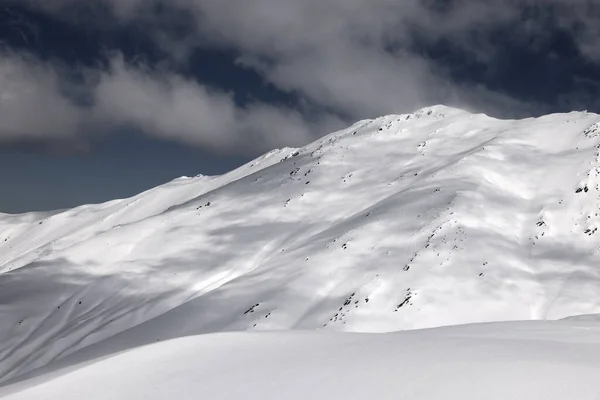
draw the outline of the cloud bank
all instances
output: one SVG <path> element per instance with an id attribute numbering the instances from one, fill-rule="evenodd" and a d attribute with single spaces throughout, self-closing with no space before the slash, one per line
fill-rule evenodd
<path id="1" fill-rule="evenodd" d="M 123 126 L 134 126 L 146 133 L 224 152 L 253 152 L 283 145 L 301 145 L 325 133 L 359 119 L 390 113 L 408 112 L 426 105 L 443 103 L 499 116 L 524 116 L 548 111 L 557 101 L 521 97 L 455 73 L 468 74 L 469 70 L 452 67 L 456 60 L 444 60 L 444 54 L 461 57 L 483 70 L 482 75 L 493 74 L 507 41 L 535 53 L 545 51 L 557 30 L 567 34 L 579 56 L 592 63 L 600 62 L 599 26 L 600 8 L 589 0 L 492 0 L 484 2 L 473 0 L 304 0 L 100 0 L 85 2 L 73 0 L 24 0 L 19 3 L 68 23 L 88 24 L 98 29 L 113 29 L 124 26 L 139 26 L 170 60 L 162 66 L 133 63 L 117 53 L 110 56 L 106 67 L 73 69 L 57 62 L 37 59 L 34 55 L 4 51 L 0 56 L 0 141 L 78 137 L 91 134 L 105 134 Z M 180 73 L 194 52 L 214 48 L 236 52 L 238 65 L 257 71 L 265 82 L 297 99 L 297 107 L 254 101 L 244 105 L 236 104 L 233 94 L 214 88 Z M 571 93 L 565 105 L 577 108 L 590 98 Z M 82 76 L 78 83 L 70 82 L 69 75 Z M 15 1 L 0 0 L 9 6 Z"/>
<path id="2" fill-rule="evenodd" d="M 298 111 L 257 102 L 244 107 L 237 106 L 231 94 L 211 89 L 195 81 L 172 72 L 156 70 L 143 65 L 128 65 L 119 54 L 111 56 L 107 69 L 97 70 L 83 68 L 74 71 L 64 66 L 43 62 L 32 56 L 5 53 L 0 58 L 0 142 L 19 142 L 79 139 L 85 136 L 103 134 L 129 127 L 138 129 L 148 134 L 218 151 L 243 153 L 257 151 L 286 143 L 298 145 L 308 142 L 318 131 L 339 125 L 339 120 L 333 117 L 307 121 Z M 83 79 L 78 83 L 69 82 L 67 77 L 75 72 Z"/>

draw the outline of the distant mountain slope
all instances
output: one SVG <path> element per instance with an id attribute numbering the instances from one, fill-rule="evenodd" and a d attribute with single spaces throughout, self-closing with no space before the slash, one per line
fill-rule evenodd
<path id="1" fill-rule="evenodd" d="M 504 121 L 436 105 L 408 115 L 389 116 L 361 122 L 300 149 L 274 151 L 222 177 L 182 178 L 129 199 L 49 214 L 0 215 L 0 377 L 11 378 L 122 332 L 128 346 L 199 333 L 242 330 L 327 329 L 360 332 L 383 332 L 481 321 L 547 319 L 600 312 L 600 127 L 598 114 L 571 113 L 517 121 Z"/>

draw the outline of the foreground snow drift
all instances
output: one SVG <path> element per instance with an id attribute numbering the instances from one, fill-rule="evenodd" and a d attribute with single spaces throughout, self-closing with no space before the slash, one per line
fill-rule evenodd
<path id="1" fill-rule="evenodd" d="M 349 334 L 317 332 L 261 333 L 235 333 L 204 335 L 182 338 L 138 348 L 82 365 L 71 366 L 0 390 L 0 398 L 8 400 L 32 400 L 55 399 L 71 400 L 138 399 L 210 399 L 233 400 L 241 399 L 274 400 L 312 399 L 343 400 L 357 399 L 480 400 L 534 399 L 549 400 L 598 400 L 600 395 L 600 322 L 577 321 L 498 323 L 386 334 Z"/>

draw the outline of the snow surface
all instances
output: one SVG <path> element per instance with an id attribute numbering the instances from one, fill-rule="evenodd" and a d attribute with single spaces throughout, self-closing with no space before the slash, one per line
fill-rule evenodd
<path id="1" fill-rule="evenodd" d="M 485 399 L 596 400 L 600 398 L 600 324 L 577 322 L 521 322 L 446 328 L 390 334 L 357 334 L 324 332 L 224 333 L 186 337 L 138 348 L 74 367 L 54 371 L 46 375 L 0 389 L 0 398 L 9 400 L 180 399 L 264 400 L 295 399 L 359 399 L 478 400 Z"/>
<path id="2" fill-rule="evenodd" d="M 363 121 L 300 149 L 275 150 L 221 177 L 183 177 L 129 199 L 57 212 L 14 215 L 0 214 L 0 379 L 5 382 L 35 375 L 32 370 L 48 365 L 49 370 L 159 341 L 213 332 L 293 329 L 358 332 L 388 332 L 476 322 L 555 319 L 600 312 L 600 115 L 583 112 L 551 115 L 536 119 L 500 120 L 438 105 L 411 113 Z M 307 341 L 323 348 L 340 339 L 339 353 L 347 350 L 347 336 L 330 333 L 315 336 L 283 333 L 279 336 L 211 336 L 176 340 L 151 346 L 149 356 L 164 349 L 191 346 L 256 340 L 267 346 L 272 340 Z M 110 359 L 97 364 L 111 373 Z M 120 357 L 144 358 L 135 350 Z"/>

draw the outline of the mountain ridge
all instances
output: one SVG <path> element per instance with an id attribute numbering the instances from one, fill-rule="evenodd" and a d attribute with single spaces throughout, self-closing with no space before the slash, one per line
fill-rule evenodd
<path id="1" fill-rule="evenodd" d="M 443 106 L 431 106 L 413 113 L 360 121 L 346 129 L 332 133 L 300 149 L 276 149 L 227 174 L 215 177 L 180 178 L 131 198 L 49 214 L 0 215 L 0 376 L 8 380 L 120 334 L 131 346 L 200 333 L 247 330 L 328 329 L 357 332 L 383 332 L 476 322 L 503 320 L 553 319 L 600 312 L 599 242 L 596 234 L 600 221 L 600 116 L 583 112 L 551 115 L 527 120 L 500 120 Z"/>

